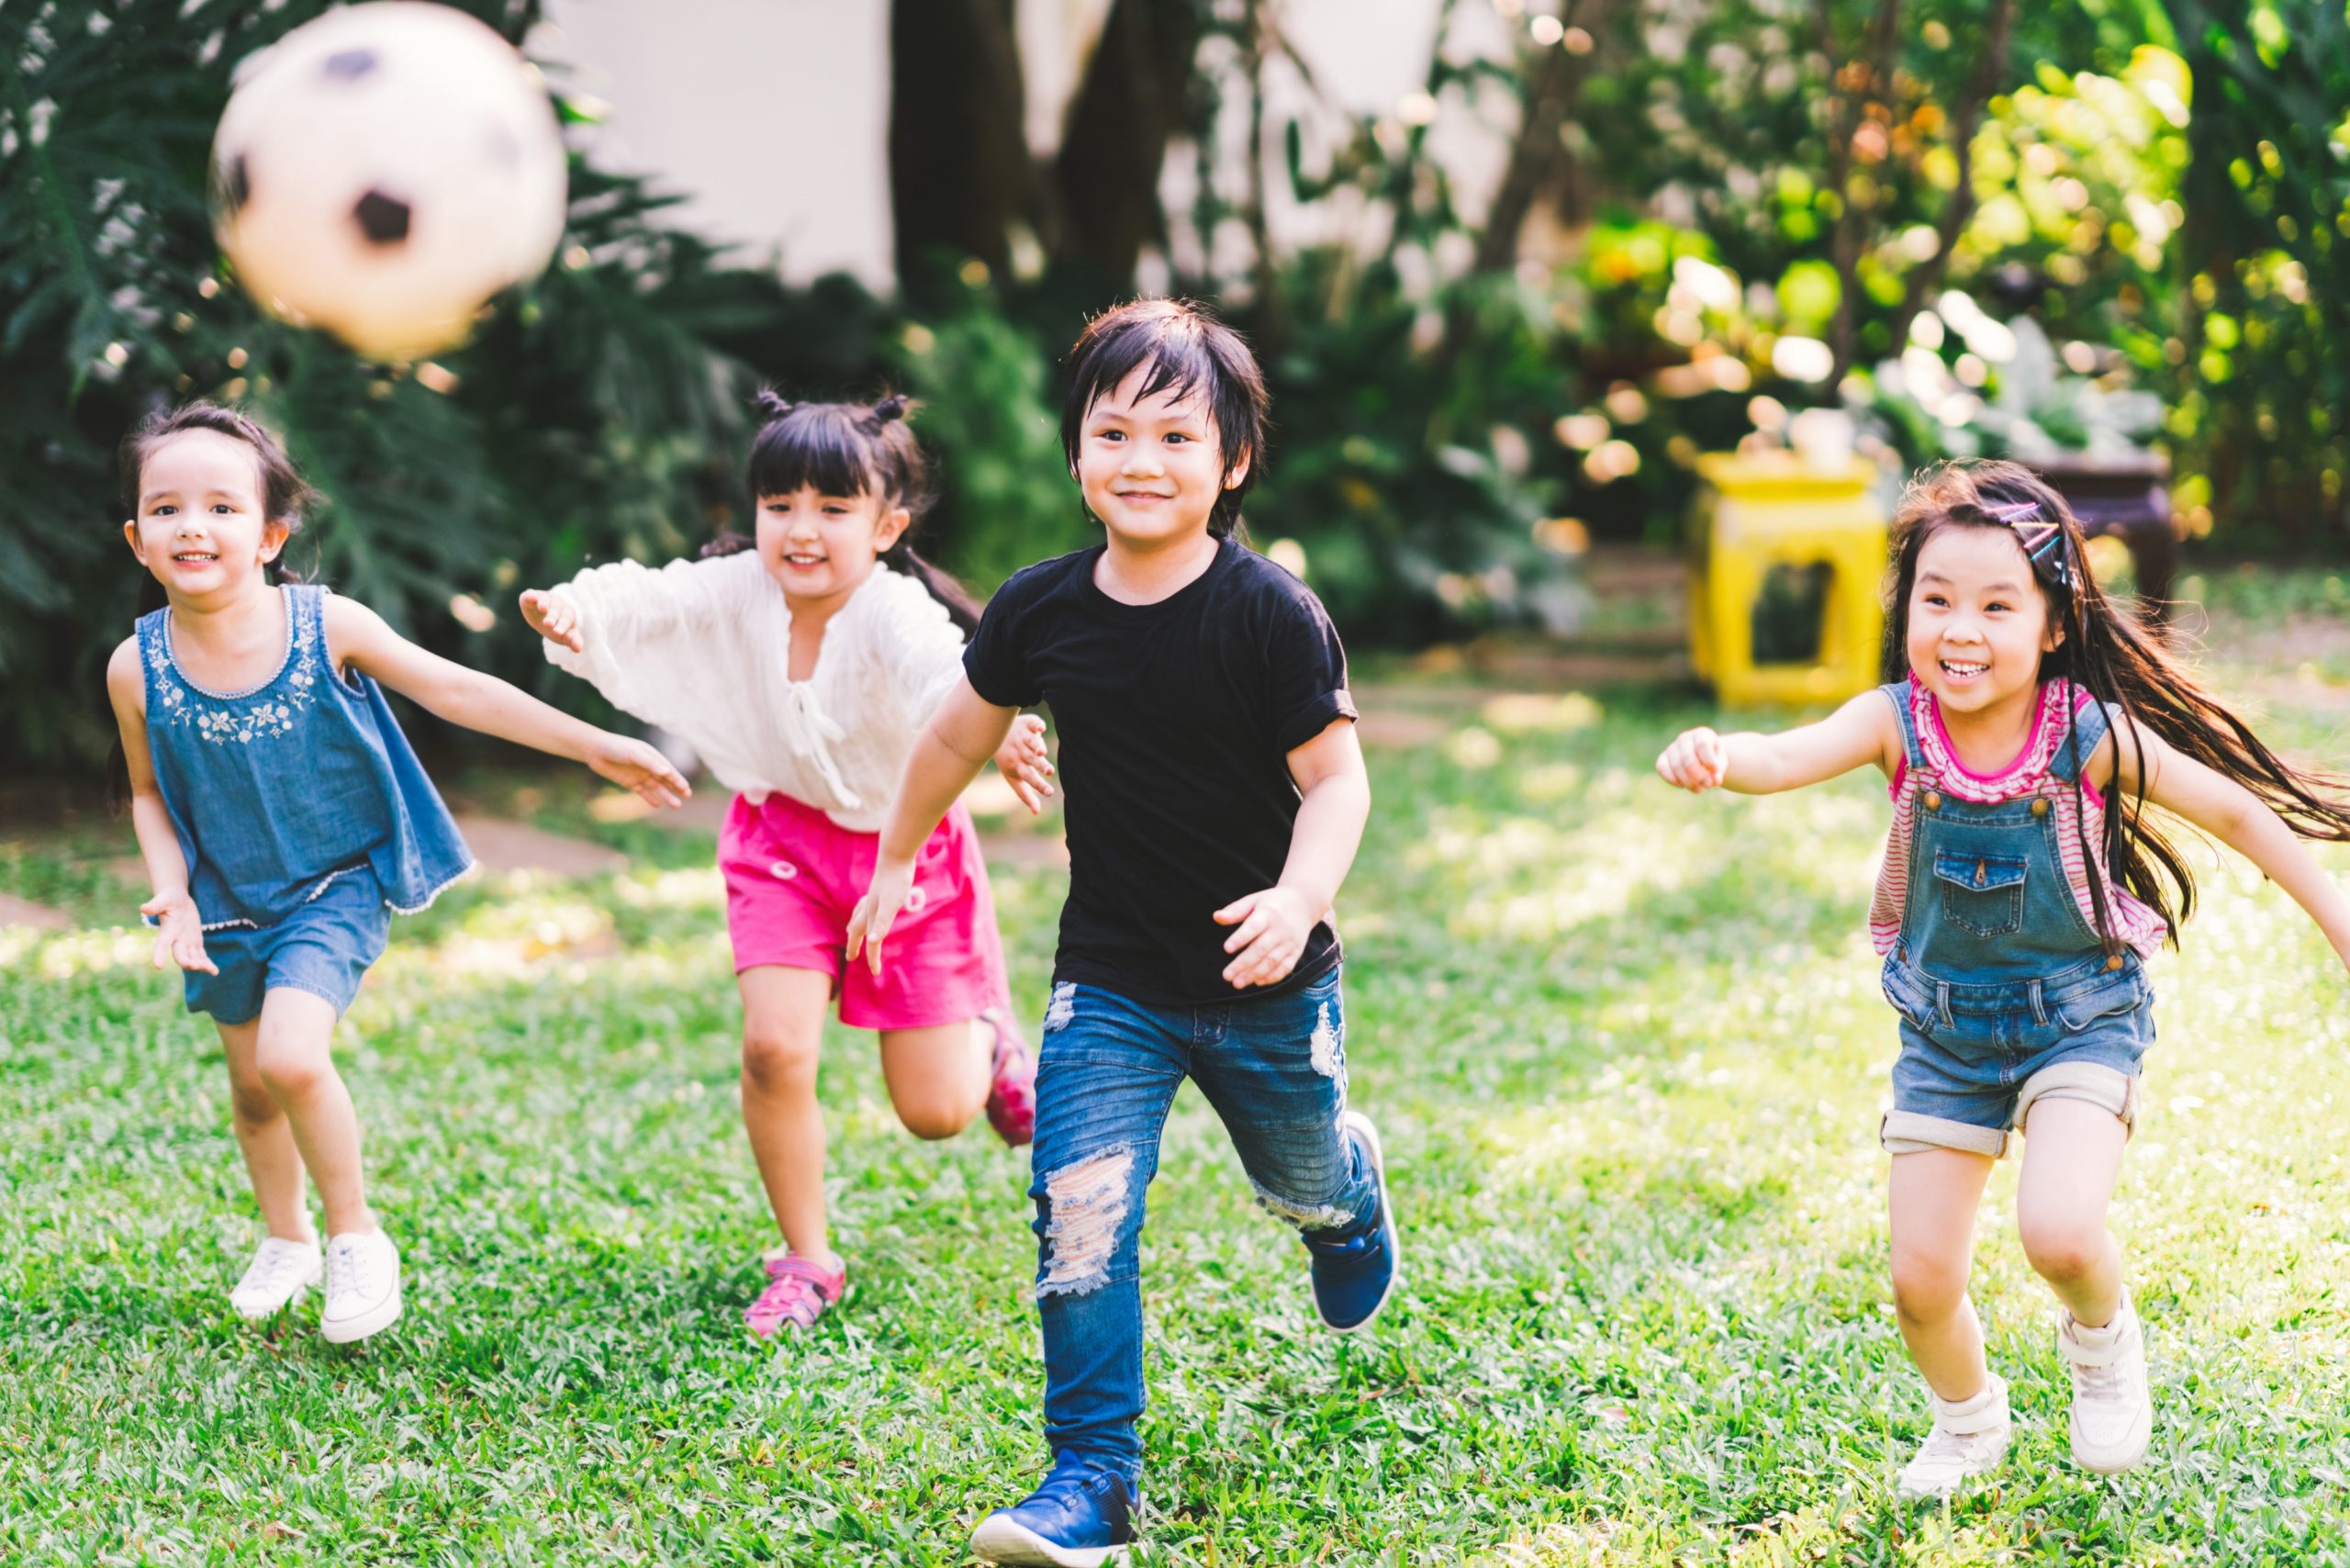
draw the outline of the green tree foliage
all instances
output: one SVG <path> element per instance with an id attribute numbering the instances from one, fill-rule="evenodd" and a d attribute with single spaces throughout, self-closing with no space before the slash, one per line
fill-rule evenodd
<path id="1" fill-rule="evenodd" d="M 747 392 L 768 380 L 800 397 L 914 390 L 945 482 L 925 548 L 984 589 L 1018 565 L 1089 540 L 1055 441 L 1056 362 L 1085 313 L 1128 291 L 1136 254 L 1250 332 L 1272 383 L 1276 427 L 1250 520 L 1260 540 L 1292 540 L 1348 634 L 1409 641 L 1572 614 L 1571 551 L 1588 536 L 1675 536 L 1698 454 L 1767 432 L 1805 404 L 1851 402 L 1911 462 L 2006 443 L 2004 320 L 2036 314 L 2065 370 L 2037 435 L 2079 444 L 2092 399 L 2129 386 L 2158 395 L 2188 522 L 2255 544 L 2340 538 L 2350 453 L 2350 25 L 2332 0 L 2107 0 L 2045 8 L 2009 0 L 1740 0 L 1501 5 L 1508 51 L 1455 45 L 1455 28 L 1487 0 L 1446 0 L 1422 87 L 1385 112 L 1348 118 L 1285 35 L 1281 0 L 1120 0 L 1069 116 L 1070 145 L 1032 167 L 998 134 L 976 235 L 903 228 L 922 255 L 917 320 L 841 278 L 794 290 L 668 225 L 665 196 L 573 159 L 570 226 L 548 274 L 500 302 L 476 343 L 419 368 L 384 368 L 259 316 L 218 263 L 203 199 L 207 147 L 237 60 L 323 9 L 324 0 L 6 0 L 0 7 L 0 665 L 7 759 L 88 760 L 109 738 L 98 673 L 140 592 L 118 541 L 112 446 L 143 411 L 183 395 L 240 398 L 274 421 L 332 498 L 309 546 L 319 571 L 431 645 L 583 701 L 577 684 L 550 681 L 510 608 L 510 589 L 608 557 L 684 554 L 744 511 L 738 481 Z M 1002 0 L 904 0 L 901 10 L 968 22 L 993 73 L 965 117 L 1022 101 Z M 1490 203 L 1463 202 L 1437 151 L 1438 124 L 1489 127 L 1506 162 Z M 1276 195 L 1348 216 L 1300 251 L 1276 249 L 1268 217 Z M 1170 147 L 1196 161 L 1186 210 L 1159 212 L 1148 173 Z M 536 17 L 531 0 L 462 0 L 518 39 Z M 1294 124 L 1267 107 L 1281 72 L 1321 106 Z M 955 62 L 952 50 L 900 60 L 899 95 Z M 954 157 L 924 162 L 912 113 L 899 117 L 898 159 L 951 175 Z"/>
<path id="2" fill-rule="evenodd" d="M 2256 543 L 2340 543 L 2350 530 L 2344 484 L 2350 476 L 2350 18 L 2334 0 L 2168 0 L 2193 80 L 2192 155 L 2184 193 L 2190 221 L 2183 237 L 2190 295 L 2185 361 L 2193 372 L 2177 408 L 2174 434 L 2199 455 L 2210 507 L 2233 533 Z"/>
<path id="3" fill-rule="evenodd" d="M 503 300 L 475 344 L 413 369 L 369 364 L 320 336 L 268 320 L 218 262 L 204 196 L 209 140 L 238 60 L 326 8 L 321 0 L 57 0 L 0 9 L 0 460 L 9 478 L 0 509 L 0 676 L 10 694 L 0 753 L 50 767 L 90 760 L 111 738 L 100 677 L 106 652 L 129 629 L 142 580 L 119 543 L 113 448 L 140 415 L 173 398 L 201 395 L 242 401 L 276 427 L 330 503 L 290 556 L 431 646 L 520 678 L 546 680 L 507 593 L 599 558 L 687 554 L 742 506 L 736 491 L 748 394 L 764 376 L 800 388 L 862 387 L 879 381 L 885 313 L 859 290 L 837 282 L 795 292 L 663 223 L 669 198 L 573 160 L 570 217 L 556 263 L 542 280 Z M 536 6 L 477 0 L 466 8 L 519 38 Z"/>

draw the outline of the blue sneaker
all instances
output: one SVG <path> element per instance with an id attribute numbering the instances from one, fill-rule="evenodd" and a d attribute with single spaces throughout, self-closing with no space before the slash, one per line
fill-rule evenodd
<path id="1" fill-rule="evenodd" d="M 1340 1130 L 1352 1140 L 1379 1180 L 1379 1212 L 1374 1226 L 1362 1233 L 1341 1239 L 1304 1236 L 1310 1256 L 1310 1278 L 1317 1309 L 1326 1325 L 1342 1333 L 1352 1333 L 1368 1326 L 1380 1311 L 1402 1275 L 1399 1239 L 1385 1180 L 1382 1148 L 1375 1127 L 1368 1117 L 1350 1109 L 1340 1117 Z"/>
<path id="2" fill-rule="evenodd" d="M 1072 1462 L 1058 1463 L 1031 1495 L 1013 1507 L 993 1511 L 976 1529 L 969 1547 L 982 1562 L 1048 1568 L 1097 1568 L 1128 1564 L 1139 1506 L 1124 1475 Z"/>

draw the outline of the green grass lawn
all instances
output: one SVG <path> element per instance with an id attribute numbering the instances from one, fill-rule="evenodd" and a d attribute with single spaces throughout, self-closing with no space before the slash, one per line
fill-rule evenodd
<path id="1" fill-rule="evenodd" d="M 1924 1430 L 1925 1399 L 1890 1316 L 1875 1122 L 1896 1040 L 1862 927 L 1886 805 L 1871 778 L 1776 800 L 1685 799 L 1655 782 L 1648 763 L 1675 727 L 1711 715 L 1692 700 L 1500 704 L 1463 688 L 1441 744 L 1375 754 L 1372 835 L 1345 899 L 1354 1098 L 1385 1130 L 1410 1279 L 1373 1334 L 1345 1341 L 1315 1328 L 1297 1243 L 1260 1212 L 1216 1123 L 1189 1090 L 1171 1122 L 1147 1234 L 1149 1562 L 1191 1564 L 2350 1563 L 2350 1036 L 2342 969 L 2296 908 L 2238 863 L 2204 861 L 2205 913 L 2157 971 L 2161 1041 L 2114 1215 L 2152 1344 L 2157 1435 L 2143 1470 L 2109 1481 L 2070 1466 L 2049 1305 L 2012 1236 L 2013 1161 L 1994 1182 L 1977 1248 L 1977 1294 L 2020 1425 L 2000 1479 L 1945 1509 L 1895 1506 L 1889 1475 Z M 338 1039 L 366 1131 L 374 1199 L 407 1254 L 408 1317 L 363 1348 L 326 1346 L 309 1310 L 269 1329 L 236 1321 L 224 1296 L 259 1233 L 233 1142 L 218 1038 L 152 970 L 101 857 L 127 851 L 127 829 L 5 846 L 0 885 L 94 922 L 75 933 L 0 932 L 0 1557 L 11 1562 L 583 1561 L 955 1564 L 979 1516 L 1018 1496 L 1043 1465 L 1024 1159 L 987 1133 L 925 1146 L 895 1126 L 868 1037 L 834 1035 L 824 1069 L 836 1226 L 858 1294 L 811 1337 L 760 1348 L 738 1320 L 770 1233 L 736 1114 L 736 1011 L 710 846 L 631 824 L 591 829 L 638 856 L 618 877 L 477 881 L 403 924 Z M 1060 875 L 1006 868 L 997 888 L 1022 1005 L 1042 1004 Z M 2322 659 L 2300 705 L 2277 703 L 2277 735 L 2309 755 L 2344 755 Z M 587 790 L 543 779 L 550 823 L 584 824 Z"/>

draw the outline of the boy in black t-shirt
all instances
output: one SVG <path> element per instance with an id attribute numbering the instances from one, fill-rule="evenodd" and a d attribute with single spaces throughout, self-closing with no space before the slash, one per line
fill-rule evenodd
<path id="1" fill-rule="evenodd" d="M 1397 1237 L 1371 1122 L 1347 1107 L 1338 944 L 1329 909 L 1357 849 L 1371 803 L 1340 644 L 1312 591 L 1234 537 L 1263 439 L 1266 398 L 1259 369 L 1237 335 L 1190 304 L 1151 299 L 1099 317 L 1078 341 L 1062 431 L 1068 459 L 1106 543 L 1024 570 L 999 590 L 965 655 L 966 683 L 943 702 L 914 747 L 883 834 L 873 881 L 849 928 L 878 970 L 888 929 L 908 896 L 916 850 L 998 745 L 1020 707 L 1046 702 L 1060 734 L 1071 874 L 1038 1070 L 1034 1180 L 1052 1471 L 1033 1495 L 981 1523 L 971 1547 L 986 1562 L 1080 1565 L 1125 1561 L 1138 1511 L 1143 1389 L 1138 1242 L 1163 1122 L 1182 1079 L 1192 1076 L 1225 1124 L 1263 1206 L 1300 1229 L 1319 1314 L 1341 1333 L 1367 1326 L 1398 1278 Z"/>

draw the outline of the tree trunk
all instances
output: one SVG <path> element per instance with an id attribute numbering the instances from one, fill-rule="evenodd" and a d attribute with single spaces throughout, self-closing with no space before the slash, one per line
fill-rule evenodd
<path id="1" fill-rule="evenodd" d="M 1000 271 L 1009 262 L 1008 227 L 1030 211 L 1034 181 L 1024 137 L 1024 94 L 1013 22 L 1013 0 L 892 0 L 890 32 L 891 97 L 888 143 L 897 265 L 901 287 L 912 298 L 929 293 L 943 272 L 973 256 Z"/>
<path id="2" fill-rule="evenodd" d="M 1473 270 L 1483 273 L 1505 269 L 1516 263 L 1519 235 L 1539 192 L 1563 155 L 1560 134 L 1572 104 L 1580 76 L 1575 57 L 1555 44 L 1540 51 L 1523 100 L 1521 123 L 1478 242 Z"/>
<path id="3" fill-rule="evenodd" d="M 1199 9 L 1188 0 L 1115 0 L 1067 118 L 1062 142 L 1052 169 L 1055 252 L 1087 263 L 1121 287 L 1130 285 L 1143 246 L 1165 239 L 1158 187 L 1169 141 L 1184 122 L 1185 95 L 1202 28 Z"/>

